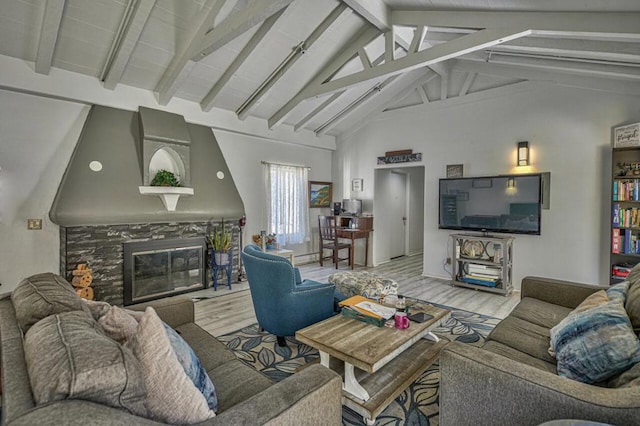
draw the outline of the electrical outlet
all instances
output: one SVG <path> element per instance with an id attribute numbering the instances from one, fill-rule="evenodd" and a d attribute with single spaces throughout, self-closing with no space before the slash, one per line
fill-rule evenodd
<path id="1" fill-rule="evenodd" d="M 451 257 L 447 257 L 446 260 L 446 264 L 450 265 L 451 263 Z"/>
<path id="2" fill-rule="evenodd" d="M 42 219 L 27 219 L 27 229 L 30 230 L 42 230 Z"/>

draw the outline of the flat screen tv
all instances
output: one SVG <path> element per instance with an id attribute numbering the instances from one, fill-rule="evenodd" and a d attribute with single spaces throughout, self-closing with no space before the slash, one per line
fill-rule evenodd
<path id="1" fill-rule="evenodd" d="M 439 228 L 442 229 L 540 235 L 541 231 L 541 190 L 542 178 L 539 173 L 529 175 L 507 175 L 483 177 L 455 178 L 439 179 Z"/>

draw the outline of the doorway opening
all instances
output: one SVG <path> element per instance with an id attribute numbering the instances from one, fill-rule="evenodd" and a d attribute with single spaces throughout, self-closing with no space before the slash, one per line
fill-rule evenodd
<path id="1" fill-rule="evenodd" d="M 374 264 L 384 263 L 395 258 L 420 254 L 423 252 L 424 240 L 424 188 L 425 170 L 424 166 L 412 166 L 378 169 L 374 170 L 374 189 L 373 212 L 375 220 L 374 246 L 373 250 Z"/>

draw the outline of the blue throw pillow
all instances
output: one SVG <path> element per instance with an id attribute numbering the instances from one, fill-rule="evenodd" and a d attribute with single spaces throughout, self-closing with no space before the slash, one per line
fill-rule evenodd
<path id="1" fill-rule="evenodd" d="M 206 371 L 193 350 L 176 331 L 165 323 L 163 323 L 173 349 L 180 363 L 184 369 L 186 374 L 192 381 L 196 387 L 204 396 L 210 409 L 217 413 L 218 403 L 214 386 Z"/>
<path id="2" fill-rule="evenodd" d="M 606 291 L 607 296 L 611 300 L 617 300 L 623 304 L 626 302 L 629 285 L 629 281 L 625 281 L 618 284 L 609 287 Z"/>
<path id="3" fill-rule="evenodd" d="M 624 371 L 640 361 L 640 342 L 634 333 L 628 316 L 621 301 L 615 297 L 610 301 L 584 310 L 572 312 L 556 326 L 550 330 L 551 346 L 555 351 L 557 362 L 558 375 L 586 383 L 598 383 Z"/>

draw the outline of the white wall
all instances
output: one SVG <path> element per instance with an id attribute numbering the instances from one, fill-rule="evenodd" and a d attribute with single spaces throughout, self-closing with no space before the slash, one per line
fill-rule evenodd
<path id="1" fill-rule="evenodd" d="M 251 235 L 266 229 L 266 194 L 264 190 L 263 167 L 260 161 L 265 161 L 284 164 L 301 165 L 310 167 L 309 174 L 309 180 L 316 181 L 331 181 L 331 151 L 324 149 L 307 147 L 269 141 L 249 136 L 219 131 L 213 131 L 228 165 L 235 183 L 245 206 L 247 223 L 244 234 L 244 244 L 251 243 Z M 298 255 L 302 255 L 317 251 L 317 232 L 318 225 L 317 216 L 321 214 L 330 214 L 330 208 L 313 208 L 309 211 L 312 238 L 310 243 L 285 247 L 293 250 Z"/>
<path id="2" fill-rule="evenodd" d="M 448 278 L 442 264 L 450 249 L 449 232 L 438 228 L 438 179 L 445 176 L 445 165 L 463 163 L 465 176 L 479 176 L 518 172 L 551 171 L 551 209 L 542 211 L 542 236 L 517 235 L 514 244 L 514 283 L 517 288 L 525 275 L 537 275 L 595 283 L 608 283 L 609 222 L 611 206 L 609 189 L 612 128 L 623 123 L 640 121 L 640 103 L 637 97 L 551 86 L 544 86 L 533 90 L 471 103 L 449 102 L 447 107 L 439 108 L 437 104 L 398 110 L 383 114 L 351 135 L 338 141 L 338 148 L 333 155 L 335 166 L 334 181 L 339 188 L 342 180 L 357 175 L 372 183 L 375 169 L 389 166 L 376 166 L 376 157 L 393 150 L 408 149 L 423 153 L 425 179 L 424 274 Z M 527 168 L 515 168 L 516 142 L 524 140 L 530 141 L 532 166 Z M 374 187 L 365 184 L 364 198 L 374 199 Z"/>

